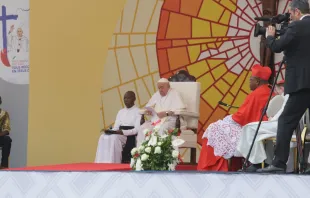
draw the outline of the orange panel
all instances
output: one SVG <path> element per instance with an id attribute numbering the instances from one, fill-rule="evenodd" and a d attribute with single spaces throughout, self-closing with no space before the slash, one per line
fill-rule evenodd
<path id="1" fill-rule="evenodd" d="M 172 44 L 173 42 L 173 46 L 183 46 L 188 45 L 186 40 L 173 40 Z"/>
<path id="2" fill-rule="evenodd" d="M 227 114 L 227 112 L 221 108 L 219 107 L 217 107 L 214 111 L 214 112 L 206 124 L 205 124 L 203 128 L 204 128 L 205 131 L 206 129 L 210 124 L 219 120 L 219 119 L 223 119 Z"/>
<path id="3" fill-rule="evenodd" d="M 162 41 L 157 41 L 157 48 L 159 49 L 164 48 L 168 48 L 172 46 L 172 44 L 171 40 L 160 40 Z"/>
<path id="4" fill-rule="evenodd" d="M 178 47 L 176 48 L 172 48 L 168 49 L 168 54 L 169 62 L 171 67 L 170 69 L 172 70 L 177 69 L 181 67 L 189 64 L 190 63 L 188 54 L 187 49 L 186 47 Z"/>
<path id="5" fill-rule="evenodd" d="M 193 16 L 197 16 L 201 6 L 203 0 L 181 0 L 181 7 L 180 12 L 186 14 Z"/>
<path id="6" fill-rule="evenodd" d="M 213 111 L 213 109 L 202 99 L 200 99 L 200 121 L 203 123 L 205 123 L 210 116 Z"/>
<path id="7" fill-rule="evenodd" d="M 159 49 L 161 50 L 157 50 L 158 57 L 159 69 L 159 70 L 161 74 L 168 72 L 169 72 L 169 65 L 167 53 L 166 49 Z"/>
<path id="8" fill-rule="evenodd" d="M 191 17 L 179 14 L 174 13 L 170 13 L 168 29 L 167 31 L 166 38 L 170 39 L 179 38 L 190 38 L 191 36 Z"/>
<path id="9" fill-rule="evenodd" d="M 168 11 L 162 10 L 160 17 L 160 21 L 158 29 L 157 38 L 160 39 L 164 39 L 166 35 L 168 25 L 169 17 L 170 13 Z"/>
<path id="10" fill-rule="evenodd" d="M 162 78 L 167 78 L 167 79 L 172 76 L 174 75 L 172 74 L 174 73 L 171 72 L 161 75 Z"/>
<path id="11" fill-rule="evenodd" d="M 202 142 L 202 136 L 204 132 L 203 128 L 202 130 L 202 126 L 199 121 L 198 125 L 197 136 L 197 140 L 198 144 L 200 144 L 201 146 Z"/>
<path id="12" fill-rule="evenodd" d="M 162 9 L 171 10 L 169 11 L 179 12 L 180 10 L 180 0 L 165 0 L 163 5 L 162 8 Z"/>

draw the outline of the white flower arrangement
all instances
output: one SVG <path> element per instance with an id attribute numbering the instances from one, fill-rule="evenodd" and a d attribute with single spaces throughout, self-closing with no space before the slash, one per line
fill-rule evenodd
<path id="1" fill-rule="evenodd" d="M 179 129 L 177 129 L 166 131 L 164 135 L 161 136 L 157 134 L 161 126 L 156 125 L 153 130 L 144 130 L 143 132 L 145 135 L 145 139 L 139 148 L 133 148 L 131 152 L 132 157 L 131 161 L 130 166 L 133 170 L 139 171 L 146 170 L 167 170 L 174 171 L 176 166 L 181 160 L 179 151 L 177 150 L 179 146 L 183 144 L 185 141 L 177 138 Z"/>

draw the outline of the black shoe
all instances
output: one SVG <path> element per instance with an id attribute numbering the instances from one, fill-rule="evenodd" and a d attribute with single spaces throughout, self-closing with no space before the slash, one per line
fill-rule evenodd
<path id="1" fill-rule="evenodd" d="M 244 172 L 257 172 L 258 168 L 259 169 L 256 164 L 252 164 L 252 165 L 246 168 Z M 238 172 L 243 172 L 243 169 L 239 169 L 241 170 L 238 170 Z"/>
<path id="2" fill-rule="evenodd" d="M 310 168 L 308 168 L 307 170 L 306 168 L 305 174 L 310 174 Z"/>
<path id="3" fill-rule="evenodd" d="M 252 165 L 246 168 L 245 172 L 257 172 L 258 169 L 260 169 L 256 167 L 258 166 L 253 164 Z"/>
<path id="4" fill-rule="evenodd" d="M 258 169 L 257 172 L 262 173 L 285 173 L 285 169 L 283 168 L 279 168 L 272 165 L 271 165 L 267 167 L 262 169 Z"/>

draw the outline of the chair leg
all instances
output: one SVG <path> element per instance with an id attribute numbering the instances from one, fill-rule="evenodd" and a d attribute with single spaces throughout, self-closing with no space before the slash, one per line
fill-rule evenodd
<path id="1" fill-rule="evenodd" d="M 298 151 L 296 146 L 294 149 L 294 172 L 297 173 L 298 159 Z"/>
<path id="2" fill-rule="evenodd" d="M 190 163 L 192 164 L 196 164 L 197 163 L 196 160 L 196 148 L 191 148 L 190 151 Z"/>

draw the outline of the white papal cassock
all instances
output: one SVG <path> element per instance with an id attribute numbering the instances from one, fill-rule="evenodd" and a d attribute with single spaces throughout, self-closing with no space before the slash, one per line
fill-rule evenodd
<path id="1" fill-rule="evenodd" d="M 124 135 L 120 135 L 112 134 L 113 135 L 102 134 L 99 139 L 97 151 L 96 156 L 95 163 L 121 163 L 122 157 L 122 151 L 125 144 L 127 140 L 127 136 L 137 134 L 140 127 L 140 122 L 141 116 L 139 113 L 139 108 L 135 106 L 134 107 L 121 109 L 118 113 L 116 119 L 114 126 L 112 130 L 119 130 L 120 126 L 134 126 L 135 128 L 131 130 L 122 130 Z"/>
<path id="2" fill-rule="evenodd" d="M 272 152 L 273 154 L 272 144 L 268 144 L 266 149 L 265 151 L 264 145 L 262 141 L 263 140 L 273 137 L 276 137 L 277 131 L 278 119 L 279 117 L 282 113 L 285 105 L 289 97 L 288 93 L 286 96 L 281 96 L 284 97 L 284 101 L 282 106 L 281 108 L 274 117 L 273 117 L 268 121 L 264 121 L 262 122 L 254 144 L 251 153 L 249 160 L 251 163 L 256 164 L 262 163 L 263 161 L 267 159 L 266 151 L 267 149 L 268 155 L 268 159 L 269 159 L 267 163 L 272 160 Z M 254 122 L 246 125 L 242 128 L 242 132 L 240 140 L 237 149 L 238 154 L 235 155 L 237 155 L 241 154 L 244 157 L 246 157 L 248 153 L 254 137 L 258 124 L 258 122 Z M 291 147 L 294 146 L 291 143 Z"/>
<path id="3" fill-rule="evenodd" d="M 158 90 L 149 101 L 146 105 L 146 107 L 153 107 L 156 112 L 164 112 L 169 111 L 184 110 L 186 109 L 186 105 L 185 105 L 181 96 L 178 91 L 172 88 L 171 87 L 166 95 L 167 96 L 161 96 Z M 158 121 L 159 119 L 156 115 L 152 115 L 152 116 L 149 121 L 147 121 L 140 127 L 137 138 L 137 146 L 139 146 L 143 141 L 145 137 L 143 131 L 146 129 L 152 130 L 153 128 L 152 123 Z M 173 129 L 175 128 L 176 120 L 176 116 L 169 116 L 161 119 L 160 129 L 159 131 L 159 135 L 163 135 L 163 134 L 166 130 Z M 186 126 L 185 120 L 181 118 L 181 126 Z"/>

